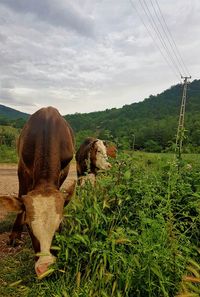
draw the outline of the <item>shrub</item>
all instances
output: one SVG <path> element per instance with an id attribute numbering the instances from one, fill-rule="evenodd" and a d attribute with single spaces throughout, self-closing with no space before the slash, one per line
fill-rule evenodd
<path id="1" fill-rule="evenodd" d="M 63 271 L 64 283 L 68 284 L 65 289 L 69 296 L 173 296 L 178 292 L 180 282 L 186 267 L 187 259 L 196 255 L 194 246 L 198 244 L 199 232 L 200 207 L 191 177 L 195 177 L 195 172 L 186 172 L 183 164 L 182 173 L 178 172 L 176 162 L 161 165 L 157 170 L 153 161 L 142 164 L 134 162 L 135 156 L 124 155 L 113 168 L 110 172 L 102 174 L 94 188 L 88 183 L 85 187 L 77 188 L 77 198 L 71 202 L 65 213 L 65 223 L 61 234 L 57 234 L 55 243 L 59 251 L 58 255 L 57 270 Z"/>

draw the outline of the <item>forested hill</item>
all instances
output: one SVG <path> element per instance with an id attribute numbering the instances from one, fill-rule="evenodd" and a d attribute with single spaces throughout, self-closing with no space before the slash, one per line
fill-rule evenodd
<path id="1" fill-rule="evenodd" d="M 126 105 L 118 109 L 114 108 L 100 112 L 94 112 L 86 114 L 82 114 L 66 115 L 65 117 L 70 123 L 76 133 L 78 142 L 82 140 L 86 135 L 93 135 L 105 139 L 112 140 L 124 148 L 132 148 L 133 146 L 137 149 L 144 149 L 156 151 L 160 151 L 169 148 L 175 139 L 177 128 L 183 89 L 183 84 L 178 84 L 180 85 L 173 86 L 169 89 L 156 96 L 151 96 L 142 102 Z M 200 146 L 200 80 L 194 80 L 188 87 L 185 124 L 187 130 L 186 135 L 187 139 L 185 141 L 190 152 L 192 147 Z"/>
<path id="2" fill-rule="evenodd" d="M 29 115 L 26 113 L 24 113 L 14 109 L 8 107 L 0 104 L 0 125 L 9 125 L 11 124 L 15 126 L 20 128 L 23 126 Z"/>
<path id="3" fill-rule="evenodd" d="M 167 90 L 156 96 L 151 96 L 143 101 L 138 103 L 134 103 L 130 105 L 126 105 L 121 108 L 115 108 L 99 112 L 95 112 L 84 114 L 78 114 L 64 116 L 70 123 L 76 135 L 77 147 L 85 137 L 94 136 L 110 141 L 115 142 L 119 148 L 130 149 L 143 149 L 149 151 L 164 151 L 169 150 L 175 140 L 182 96 L 183 89 L 183 85 L 179 84 L 174 86 Z M 184 148 L 189 152 L 200 152 L 200 80 L 195 80 L 188 85 L 185 124 L 186 130 L 184 144 Z M 10 125 L 19 128 L 21 128 L 29 115 L 4 106 L 0 104 L 0 125 Z"/>
<path id="4" fill-rule="evenodd" d="M 29 115 L 26 113 L 24 113 L 14 109 L 8 107 L 0 104 L 0 116 L 10 119 L 25 118 L 26 120 Z"/>

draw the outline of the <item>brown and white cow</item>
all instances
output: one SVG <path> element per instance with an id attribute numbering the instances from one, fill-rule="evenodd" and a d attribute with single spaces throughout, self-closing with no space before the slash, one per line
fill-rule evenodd
<path id="1" fill-rule="evenodd" d="M 112 158 L 116 158 L 117 154 L 117 150 L 116 146 L 112 145 L 106 145 L 107 156 Z"/>
<path id="2" fill-rule="evenodd" d="M 102 140 L 95 138 L 90 137 L 85 139 L 85 140 L 81 145 L 76 154 L 77 171 L 77 175 L 79 179 L 79 183 L 81 183 L 81 177 L 82 177 L 87 174 L 92 177 L 92 183 L 94 183 L 95 177 L 98 171 L 101 170 L 105 170 L 109 169 L 112 165 L 108 162 L 108 158 L 105 144 Z"/>
<path id="3" fill-rule="evenodd" d="M 19 159 L 18 168 L 19 190 L 18 199 L 10 198 L 0 198 L 0 205 L 11 210 L 17 210 L 18 214 L 14 224 L 12 232 L 10 236 L 10 243 L 13 243 L 20 238 L 22 230 L 22 224 L 26 223 L 30 235 L 32 240 L 33 247 L 36 253 L 40 253 L 35 264 L 36 275 L 41 276 L 55 260 L 54 256 L 51 254 L 50 249 L 53 237 L 61 222 L 63 209 L 65 202 L 64 195 L 58 190 L 61 186 L 68 174 L 70 162 L 72 160 L 74 151 L 74 138 L 72 130 L 68 123 L 64 119 L 54 107 L 47 107 L 39 110 L 31 116 L 25 125 L 19 138 L 18 147 L 18 151 Z M 73 194 L 75 183 L 68 192 L 69 197 Z"/>

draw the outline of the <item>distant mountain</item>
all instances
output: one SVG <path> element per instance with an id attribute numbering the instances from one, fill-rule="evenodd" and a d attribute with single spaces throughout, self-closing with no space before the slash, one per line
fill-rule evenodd
<path id="1" fill-rule="evenodd" d="M 71 124 L 76 131 L 88 129 L 104 128 L 109 129 L 113 127 L 114 129 L 114 123 L 121 127 L 124 126 L 124 123 L 129 121 L 135 124 L 139 121 L 140 122 L 148 122 L 149 119 L 156 120 L 160 120 L 165 118 L 169 116 L 173 116 L 178 117 L 179 113 L 183 89 L 183 84 L 178 84 L 173 86 L 159 94 L 155 96 L 151 95 L 149 97 L 138 103 L 133 103 L 129 105 L 125 105 L 121 108 L 116 108 L 108 109 L 104 111 L 81 114 L 77 113 L 72 115 L 66 115 L 65 117 Z M 200 112 L 200 80 L 195 80 L 188 85 L 187 99 L 186 106 L 186 113 L 191 112 Z"/>
<path id="2" fill-rule="evenodd" d="M 135 148 L 150 151 L 160 151 L 167 150 L 174 143 L 177 130 L 183 88 L 183 84 L 177 84 L 155 96 L 151 95 L 142 102 L 125 105 L 121 108 L 106 109 L 105 111 L 86 113 L 83 114 L 79 113 L 64 116 L 71 125 L 76 135 L 77 147 L 85 137 L 92 136 L 115 142 L 120 147 L 127 149 Z M 200 80 L 193 80 L 188 86 L 185 120 L 185 126 L 186 130 L 184 143 L 185 143 L 189 152 L 200 152 Z M 2 105 L 0 105 L 0 125 L 11 125 L 15 127 L 20 128 L 24 125 L 25 121 L 29 115 Z"/>
<path id="3" fill-rule="evenodd" d="M 19 111 L 8 107 L 0 104 L 0 117 L 13 120 L 20 119 L 18 118 L 27 119 L 29 115 L 30 114 L 24 113 Z"/>

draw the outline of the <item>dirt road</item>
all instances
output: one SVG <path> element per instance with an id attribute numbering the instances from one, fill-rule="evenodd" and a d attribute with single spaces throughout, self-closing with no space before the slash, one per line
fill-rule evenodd
<path id="1" fill-rule="evenodd" d="M 15 164 L 0 164 L 0 195 L 17 195 L 18 193 L 18 186 L 17 169 L 17 165 Z M 66 188 L 69 183 L 70 185 L 73 181 L 77 179 L 75 163 L 71 163 L 69 174 L 67 178 L 62 186 L 62 188 Z"/>

